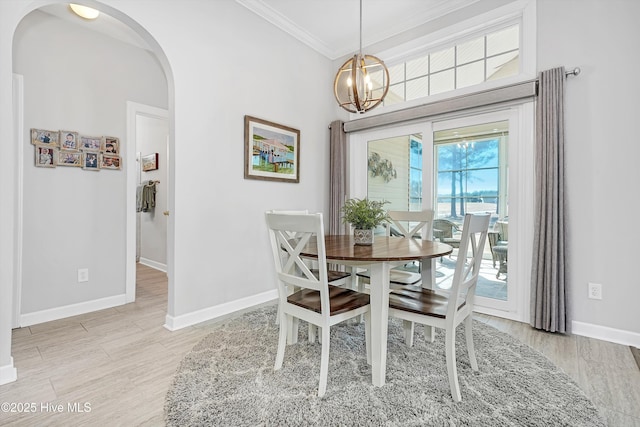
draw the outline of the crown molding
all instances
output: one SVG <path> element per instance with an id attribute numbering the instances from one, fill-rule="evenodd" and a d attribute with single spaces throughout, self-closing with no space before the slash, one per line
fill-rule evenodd
<path id="1" fill-rule="evenodd" d="M 315 50 L 329 59 L 334 60 L 355 52 L 358 48 L 358 38 L 354 38 L 353 43 L 342 43 L 338 46 L 331 46 L 295 22 L 285 16 L 273 7 L 268 4 L 268 0 L 234 0 L 239 4 L 243 6 L 303 43 Z M 390 38 L 448 14 L 476 3 L 481 0 L 433 0 L 428 10 L 420 10 L 407 16 L 401 21 L 396 22 L 391 25 L 379 26 L 374 36 L 367 35 L 365 45 L 371 45 Z"/>

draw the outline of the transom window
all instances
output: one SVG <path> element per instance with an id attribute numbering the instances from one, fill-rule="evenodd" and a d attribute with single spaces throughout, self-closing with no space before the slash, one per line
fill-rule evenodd
<path id="1" fill-rule="evenodd" d="M 390 83 L 389 91 L 384 101 L 385 106 L 391 105 L 474 85 L 487 81 L 494 80 L 516 75 L 520 72 L 520 24 L 515 24 L 454 45 L 389 67 Z"/>

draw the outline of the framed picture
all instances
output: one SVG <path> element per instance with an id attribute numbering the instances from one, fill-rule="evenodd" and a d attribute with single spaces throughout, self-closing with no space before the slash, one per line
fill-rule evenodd
<path id="1" fill-rule="evenodd" d="M 35 145 L 35 166 L 40 167 L 52 168 L 56 166 L 56 154 L 58 150 L 52 147 L 45 145 Z"/>
<path id="2" fill-rule="evenodd" d="M 59 131 L 46 130 L 40 129 L 31 129 L 31 143 L 35 145 L 40 144 L 44 145 L 48 145 L 52 147 L 59 147 Z"/>
<path id="3" fill-rule="evenodd" d="M 80 135 L 80 143 L 79 147 L 81 150 L 96 151 L 96 152 L 100 150 L 102 145 L 102 137 L 84 136 Z"/>
<path id="4" fill-rule="evenodd" d="M 141 159 L 142 171 L 148 172 L 147 171 L 157 170 L 158 168 L 158 153 L 153 153 L 141 157 Z"/>
<path id="5" fill-rule="evenodd" d="M 78 132 L 60 130 L 59 133 L 60 148 L 63 150 L 72 151 L 79 151 Z"/>
<path id="6" fill-rule="evenodd" d="M 103 153 L 111 155 L 116 155 L 120 154 L 120 148 L 119 139 L 114 137 L 108 137 L 107 135 L 104 139 L 101 149 Z"/>
<path id="7" fill-rule="evenodd" d="M 97 152 L 92 152 L 88 151 L 82 153 L 82 169 L 89 170 L 98 171 L 100 170 L 99 153 Z"/>
<path id="8" fill-rule="evenodd" d="M 101 157 L 100 169 L 121 170 L 121 160 L 120 156 L 115 155 L 103 154 Z"/>
<path id="9" fill-rule="evenodd" d="M 82 152 L 77 151 L 73 152 L 74 151 L 68 151 L 62 150 L 57 152 L 57 166 L 61 166 L 80 167 L 83 165 Z"/>
<path id="10" fill-rule="evenodd" d="M 254 179 L 298 183 L 299 179 L 300 153 L 300 131 L 286 126 L 249 116 L 245 116 L 245 170 L 244 175 L 245 179 Z"/>

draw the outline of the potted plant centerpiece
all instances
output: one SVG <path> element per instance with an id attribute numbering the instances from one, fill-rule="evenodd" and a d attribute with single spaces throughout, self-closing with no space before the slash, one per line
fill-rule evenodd
<path id="1" fill-rule="evenodd" d="M 374 237 L 374 229 L 378 226 L 389 220 L 387 212 L 383 207 L 388 201 L 374 201 L 367 198 L 361 199 L 353 198 L 346 201 L 341 210 L 343 215 L 343 222 L 351 224 L 354 228 L 354 239 L 356 245 L 372 245 Z"/>

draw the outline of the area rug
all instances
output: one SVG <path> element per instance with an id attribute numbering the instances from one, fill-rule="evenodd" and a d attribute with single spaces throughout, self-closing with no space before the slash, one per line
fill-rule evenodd
<path id="1" fill-rule="evenodd" d="M 298 344 L 287 346 L 283 367 L 280 371 L 273 371 L 278 337 L 275 306 L 256 310 L 226 322 L 196 345 L 180 364 L 166 397 L 165 420 L 168 426 L 503 426 L 606 426 L 596 408 L 572 380 L 541 354 L 512 337 L 478 321 L 474 321 L 474 335 L 479 371 L 473 371 L 470 366 L 463 337 L 464 327 L 459 327 L 457 342 L 458 373 L 463 401 L 456 403 L 451 398 L 444 356 L 444 333 L 438 333 L 434 343 L 425 343 L 422 328 L 417 328 L 415 346 L 410 348 L 403 343 L 401 322 L 390 319 L 386 383 L 382 388 L 371 385 L 371 370 L 366 361 L 363 324 L 353 322 L 332 327 L 328 387 L 324 398 L 317 397 L 321 345 L 308 343 L 305 324 L 301 322 Z"/>

